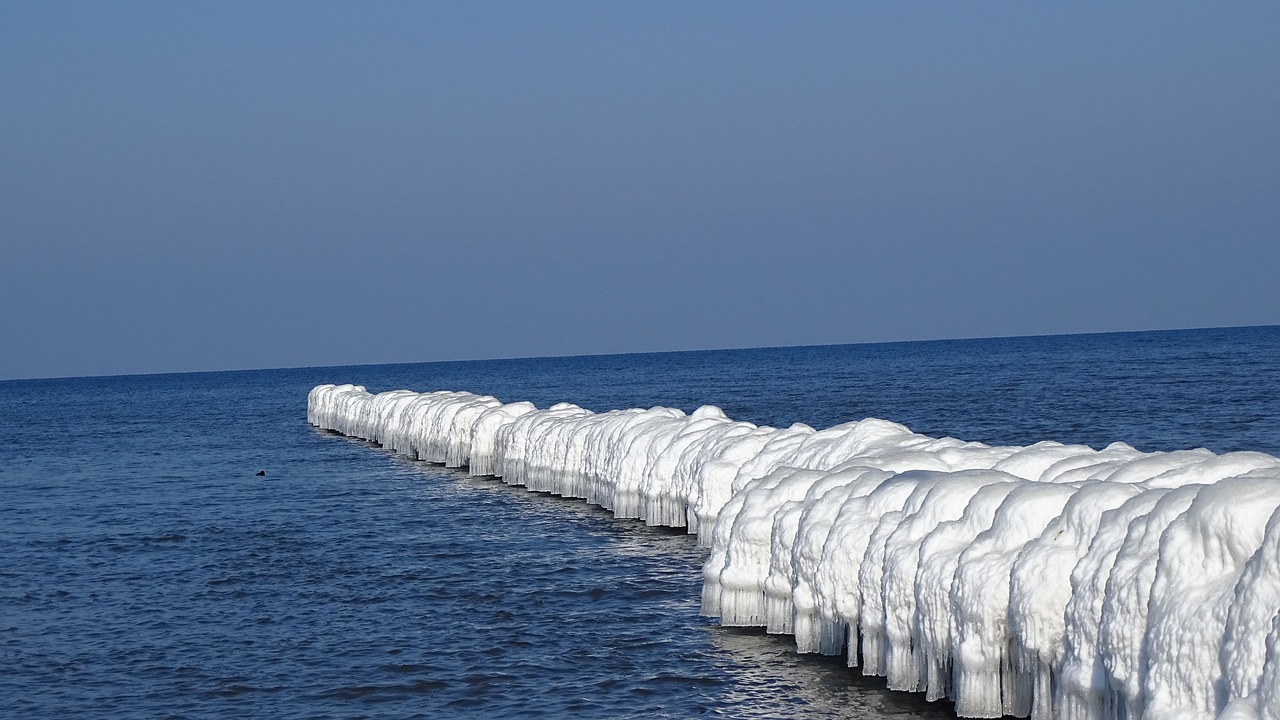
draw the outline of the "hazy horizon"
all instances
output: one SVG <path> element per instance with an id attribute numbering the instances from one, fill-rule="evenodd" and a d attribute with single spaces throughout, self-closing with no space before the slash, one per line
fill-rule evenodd
<path id="1" fill-rule="evenodd" d="M 194 370 L 171 370 L 154 372 L 0 378 L 0 383 L 43 380 L 123 377 L 212 373 L 227 373 L 371 366 L 458 363 L 573 358 L 580 358 L 715 352 L 873 345 L 890 345 L 920 343 L 962 342 L 992 340 L 1156 333 L 1264 329 L 1280 325 L 1245 325 L 1190 328 L 1162 328 L 1134 330 L 994 336 L 925 338 L 893 340 L 874 340 L 846 343 L 818 343 L 794 345 L 775 345 L 641 350 L 611 353 L 592 353 L 491 357 L 464 357 L 427 360 L 392 360 L 384 362 L 362 362 L 322 365 L 301 365 L 293 366 L 214 368 Z"/>

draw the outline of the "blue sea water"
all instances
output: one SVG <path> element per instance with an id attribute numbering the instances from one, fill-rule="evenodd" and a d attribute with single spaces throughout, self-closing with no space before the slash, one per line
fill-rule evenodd
<path id="1" fill-rule="evenodd" d="M 786 639 L 719 627 L 698 615 L 701 550 L 683 533 L 616 519 L 596 508 L 403 458 L 308 426 L 305 393 L 317 383 L 355 382 L 376 391 L 400 388 L 467 390 L 540 405 L 569 400 L 592 409 L 718 404 L 736 419 L 778 426 L 800 421 L 819 428 L 868 415 L 899 421 L 922 433 L 1021 445 L 1047 439 L 1101 446 L 1120 439 L 1147 451 L 1195 447 L 1280 453 L 1280 327 L 1142 333 L 0 382 L 0 717 L 734 717 L 951 718 L 950 707 L 893 692 L 836 660 L 795 655 Z"/>

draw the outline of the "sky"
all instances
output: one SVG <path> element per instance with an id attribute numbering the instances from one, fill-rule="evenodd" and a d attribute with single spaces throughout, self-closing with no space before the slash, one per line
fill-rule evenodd
<path id="1" fill-rule="evenodd" d="M 0 379 L 1275 324 L 1280 318 L 1280 2 L 429 2 L 0 2 Z"/>

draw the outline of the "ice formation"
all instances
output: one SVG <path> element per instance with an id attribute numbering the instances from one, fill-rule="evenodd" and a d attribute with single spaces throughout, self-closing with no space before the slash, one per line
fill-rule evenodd
<path id="1" fill-rule="evenodd" d="M 308 420 L 318 427 L 370 441 L 406 456 L 501 478 L 502 482 L 586 501 L 649 524 L 689 528 L 709 550 L 703 573 L 703 611 L 727 625 L 755 625 L 794 635 L 798 651 L 842 655 L 865 674 L 886 676 L 890 687 L 953 700 L 961 716 L 1085 720 L 1280 720 L 1280 459 L 1257 453 L 1216 454 L 1203 449 L 1147 454 L 1119 442 L 1101 450 L 1052 442 L 1008 448 L 919 435 L 896 423 L 871 418 L 818 431 L 801 423 L 781 430 L 732 420 L 710 405 L 690 413 L 663 407 L 597 413 L 565 402 L 545 409 L 464 392 L 369 392 L 355 385 L 320 385 L 308 397 Z"/>

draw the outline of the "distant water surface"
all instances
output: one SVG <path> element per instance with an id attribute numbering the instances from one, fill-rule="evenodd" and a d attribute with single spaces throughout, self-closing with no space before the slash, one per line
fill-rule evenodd
<path id="1" fill-rule="evenodd" d="M 697 615 L 702 552 L 682 533 L 645 527 L 576 502 L 535 494 L 417 462 L 310 428 L 305 421 L 306 391 L 319 382 L 355 382 L 376 390 L 464 390 L 545 405 L 567 400 L 598 411 L 624 407 L 721 405 L 732 418 L 780 426 L 799 421 L 818 427 L 870 416 L 899 421 L 922 433 L 1021 445 L 1047 439 L 1101 446 L 1120 439 L 1147 451 L 1195 447 L 1280 453 L 1280 327 L 1146 333 L 0 382 L 0 716 L 25 717 L 690 717 L 947 718 L 950 707 L 889 691 L 833 659 L 796 656 L 785 639 L 719 627 Z"/>

